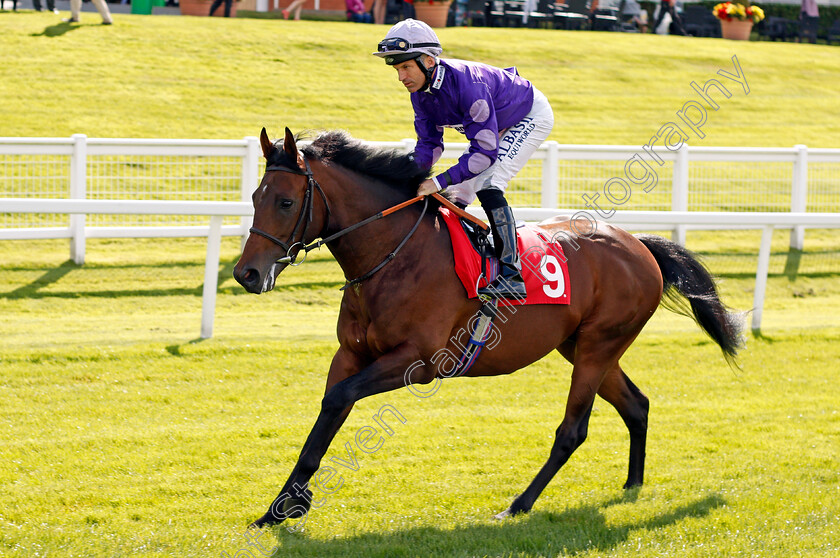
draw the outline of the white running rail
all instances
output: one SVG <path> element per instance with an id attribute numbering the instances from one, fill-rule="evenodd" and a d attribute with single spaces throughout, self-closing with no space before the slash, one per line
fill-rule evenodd
<path id="1" fill-rule="evenodd" d="M 146 215 L 185 215 L 204 216 L 209 218 L 207 251 L 202 301 L 201 338 L 208 338 L 212 336 L 218 278 L 218 273 L 223 217 L 237 216 L 249 220 L 253 214 L 252 204 L 244 202 L 199 202 L 171 201 L 34 199 L 0 198 L 0 207 L 11 213 L 54 213 L 74 215 L 111 214 Z M 758 229 L 763 230 L 757 265 L 752 318 L 752 330 L 760 330 L 768 273 L 772 233 L 775 228 L 792 229 L 803 226 L 823 228 L 840 228 L 840 214 L 824 213 L 768 213 L 693 212 L 677 211 L 667 212 L 619 211 L 609 220 L 611 224 L 622 226 L 642 225 L 660 230 L 690 225 L 726 228 L 733 227 Z M 514 208 L 517 218 L 529 221 L 541 220 L 559 215 L 571 216 L 576 212 L 542 208 L 538 209 Z M 470 213 L 483 217 L 480 208 L 470 208 Z"/>

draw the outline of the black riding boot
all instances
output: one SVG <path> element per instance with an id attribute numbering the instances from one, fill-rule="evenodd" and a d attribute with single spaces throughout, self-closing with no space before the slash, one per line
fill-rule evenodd
<path id="1" fill-rule="evenodd" d="M 486 286 L 478 289 L 478 294 L 494 298 L 521 299 L 526 298 L 526 288 L 521 273 L 521 266 L 518 252 L 515 221 L 513 213 L 510 207 L 507 205 L 487 211 L 494 240 L 494 247 L 500 263 L 500 272 L 496 279 Z"/>

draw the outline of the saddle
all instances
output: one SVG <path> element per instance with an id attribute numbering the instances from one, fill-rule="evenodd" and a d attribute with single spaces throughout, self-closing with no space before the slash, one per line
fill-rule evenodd
<path id="1" fill-rule="evenodd" d="M 523 275 L 528 295 L 525 299 L 499 299 L 499 305 L 556 304 L 570 304 L 569 272 L 562 246 L 557 242 L 553 242 L 544 231 L 532 225 L 523 224 L 517 226 L 517 239 Z M 443 221 L 449 230 L 455 262 L 455 271 L 467 292 L 468 298 L 478 298 L 477 290 L 494 279 L 499 270 L 499 265 L 493 248 L 492 237 L 488 231 L 467 220 L 460 218 L 443 206 L 439 211 Z"/>
<path id="2" fill-rule="evenodd" d="M 569 304 L 568 271 L 562 246 L 548 239 L 543 231 L 533 226 L 524 225 L 516 227 L 523 275 L 528 294 L 525 300 L 509 299 L 483 299 L 480 309 L 469 322 L 469 331 L 459 332 L 456 336 L 459 340 L 465 333 L 468 339 L 460 348 L 462 353 L 457 363 L 447 376 L 454 377 L 466 374 L 478 357 L 492 332 L 495 318 L 501 311 L 500 306 L 510 306 L 528 304 Z M 479 287 L 494 279 L 499 270 L 499 264 L 494 251 L 491 234 L 488 229 L 457 215 L 445 207 L 440 207 L 439 212 L 450 234 L 455 262 L 455 270 L 469 298 L 482 298 L 476 293 Z"/>
<path id="3" fill-rule="evenodd" d="M 496 258 L 494 244 L 494 240 L 490 230 L 479 227 L 472 222 L 460 217 L 459 222 L 471 245 L 476 252 L 483 258 L 489 260 Z"/>

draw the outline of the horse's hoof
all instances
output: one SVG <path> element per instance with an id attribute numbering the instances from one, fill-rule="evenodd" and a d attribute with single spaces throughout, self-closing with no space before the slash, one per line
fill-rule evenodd
<path id="1" fill-rule="evenodd" d="M 505 510 L 495 515 L 494 514 L 494 519 L 499 520 L 503 520 L 514 515 L 510 508 L 509 508 Z"/>
<path id="2" fill-rule="evenodd" d="M 261 529 L 264 527 L 273 525 L 281 522 L 276 518 L 269 512 L 260 518 L 251 523 L 248 528 L 251 529 Z"/>
<path id="3" fill-rule="evenodd" d="M 256 520 L 249 524 L 248 528 L 249 530 L 258 529 L 262 529 L 262 527 L 267 524 L 266 523 L 261 517 L 260 519 Z"/>
<path id="4" fill-rule="evenodd" d="M 496 515 L 493 517 L 497 520 L 501 520 L 521 514 L 526 513 L 530 511 L 530 506 L 524 507 L 515 500 L 510 507 Z"/>

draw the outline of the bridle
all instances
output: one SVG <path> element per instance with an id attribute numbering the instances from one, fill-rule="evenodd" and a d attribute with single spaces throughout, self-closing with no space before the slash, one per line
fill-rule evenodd
<path id="1" fill-rule="evenodd" d="M 420 216 L 412 228 L 395 249 L 378 265 L 364 274 L 352 280 L 348 280 L 341 290 L 362 282 L 376 273 L 391 261 L 414 234 L 426 213 L 428 206 L 428 197 L 418 196 L 378 213 L 323 239 L 323 234 L 328 228 L 331 215 L 329 203 L 321 187 L 315 179 L 308 161 L 304 156 L 305 170 L 278 165 L 267 165 L 265 171 L 280 171 L 307 177 L 307 185 L 298 219 L 288 241 L 285 242 L 274 236 L 255 227 L 250 227 L 249 232 L 266 238 L 286 251 L 286 255 L 278 259 L 275 263 L 283 263 L 294 266 L 303 264 L 309 251 L 320 247 L 365 225 L 411 205 L 424 199 L 424 205 Z M 323 200 L 326 210 L 326 218 L 324 227 L 318 236 L 322 238 L 307 245 L 303 244 L 307 231 L 313 219 L 313 190 L 317 190 Z M 297 257 L 302 250 L 305 258 L 296 264 Z M 302 231 L 299 241 L 295 239 L 302 226 Z"/>
<path id="2" fill-rule="evenodd" d="M 304 157 L 305 171 L 278 165 L 267 165 L 265 171 L 280 171 L 292 174 L 307 176 L 307 185 L 298 219 L 288 241 L 285 242 L 270 234 L 255 227 L 250 227 L 249 232 L 263 237 L 276 244 L 286 251 L 286 256 L 279 258 L 276 263 L 285 263 L 291 265 L 300 265 L 304 262 L 309 251 L 317 246 L 305 246 L 303 242 L 310 224 L 313 219 L 313 189 L 317 189 L 324 202 L 327 215 L 323 231 L 327 228 L 331 214 L 330 208 L 326 197 L 321 187 L 314 178 L 308 161 Z M 295 264 L 296 259 L 301 250 L 304 250 L 304 258 L 300 263 Z M 300 230 L 303 225 L 303 230 L 299 241 L 294 240 Z M 296 246 L 300 247 L 292 255 L 292 251 Z"/>

